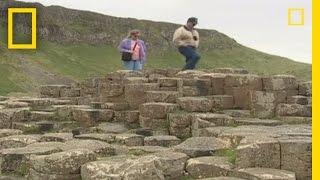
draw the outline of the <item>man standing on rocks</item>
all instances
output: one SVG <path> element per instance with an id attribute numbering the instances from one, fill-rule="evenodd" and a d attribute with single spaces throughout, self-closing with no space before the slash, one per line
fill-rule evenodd
<path id="1" fill-rule="evenodd" d="M 200 56 L 197 52 L 196 49 L 198 48 L 199 44 L 199 34 L 194 28 L 198 23 L 198 19 L 194 17 L 190 17 L 187 22 L 187 24 L 181 27 L 176 30 L 173 37 L 173 41 L 176 47 L 178 47 L 179 52 L 186 57 L 186 64 L 183 69 L 184 70 L 190 70 L 195 68 L 197 63 L 201 57 Z"/>

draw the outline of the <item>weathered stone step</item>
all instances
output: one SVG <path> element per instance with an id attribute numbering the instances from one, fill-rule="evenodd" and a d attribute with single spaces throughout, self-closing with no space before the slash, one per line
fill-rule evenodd
<path id="1" fill-rule="evenodd" d="M 124 79 L 124 84 L 136 84 L 141 83 L 139 84 L 143 83 L 147 83 L 149 82 L 148 78 L 142 77 L 127 77 L 125 78 Z"/>
<path id="2" fill-rule="evenodd" d="M 298 88 L 299 90 L 299 95 L 306 96 L 311 96 L 312 94 L 312 83 L 313 82 L 310 81 L 306 82 L 300 83 Z"/>
<path id="3" fill-rule="evenodd" d="M 54 129 L 54 122 L 48 121 L 41 121 L 37 122 L 13 122 L 12 124 L 12 128 L 21 130 L 22 131 L 26 134 L 37 134 L 50 131 Z"/>
<path id="4" fill-rule="evenodd" d="M 0 180 L 28 180 L 26 178 L 18 175 L 0 175 Z"/>
<path id="5" fill-rule="evenodd" d="M 312 117 L 307 117 L 291 116 L 280 116 L 276 118 L 278 119 L 284 123 L 285 124 L 311 124 L 312 122 Z"/>
<path id="6" fill-rule="evenodd" d="M 123 144 L 127 146 L 143 146 L 144 144 L 144 137 L 140 135 L 134 134 L 116 134 L 115 137 L 115 142 L 118 143 Z"/>
<path id="7" fill-rule="evenodd" d="M 161 152 L 154 154 L 140 157 L 136 158 L 124 156 L 110 158 L 100 161 L 90 162 L 82 166 L 81 171 L 81 176 L 83 180 L 87 180 L 95 178 L 103 179 L 116 178 L 121 179 L 125 179 L 129 177 L 134 177 L 137 179 L 177 179 L 183 175 L 185 164 L 187 160 L 188 156 L 182 153 L 169 152 Z M 160 164 L 161 162 L 161 166 L 157 166 Z"/>
<path id="8" fill-rule="evenodd" d="M 15 129 L 0 129 L 0 138 L 1 138 L 14 135 L 19 135 L 23 133 L 21 130 Z"/>
<path id="9" fill-rule="evenodd" d="M 258 134 L 260 136 L 272 137 L 291 136 L 295 137 L 300 136 L 312 137 L 311 136 L 311 127 L 312 126 L 303 124 L 299 125 L 284 125 L 271 127 L 269 126 L 263 126 L 249 125 L 245 126 L 229 127 L 211 127 L 202 129 L 201 133 L 200 134 L 201 136 L 222 137 L 227 138 L 228 136 L 231 140 L 237 138 L 237 139 L 241 139 L 248 136 L 254 136 Z"/>
<path id="10" fill-rule="evenodd" d="M 99 157 L 103 157 L 115 155 L 115 148 L 111 145 L 105 142 L 100 141 L 96 140 L 83 140 L 73 139 L 75 140 L 68 141 L 67 140 L 61 148 L 64 151 L 79 149 L 86 149 L 92 151 Z"/>
<path id="11" fill-rule="evenodd" d="M 250 110 L 240 110 L 234 109 L 230 109 L 228 110 L 224 110 L 222 111 L 223 113 L 228 115 L 232 117 L 239 118 L 249 118 L 251 117 Z"/>
<path id="12" fill-rule="evenodd" d="M 4 96 L 0 96 L 0 101 L 5 101 L 9 99 L 9 97 Z"/>
<path id="13" fill-rule="evenodd" d="M 74 109 L 73 112 L 73 117 L 75 120 L 79 122 L 82 127 L 91 127 L 100 122 L 110 122 L 112 119 L 114 115 L 114 113 L 112 110 L 104 109 Z"/>
<path id="14" fill-rule="evenodd" d="M 177 99 L 177 103 L 179 104 L 182 109 L 188 112 L 211 112 L 213 108 L 213 100 L 209 99 L 211 98 L 203 97 L 182 97 Z"/>
<path id="15" fill-rule="evenodd" d="M 21 147 L 23 148 L 18 148 L 6 149 L 0 150 L 0 154 L 1 158 L 0 167 L 1 167 L 0 172 L 4 174 L 5 173 L 14 173 L 22 175 L 27 175 L 29 166 L 29 161 L 31 156 L 34 155 L 46 155 L 58 152 L 61 152 L 61 149 L 57 148 L 49 147 Z"/>
<path id="16" fill-rule="evenodd" d="M 169 133 L 169 123 L 167 119 L 165 118 L 161 119 L 157 119 L 153 118 L 140 116 L 139 118 L 140 126 L 145 129 L 148 130 L 150 130 L 152 136 L 153 135 L 168 135 Z"/>
<path id="17" fill-rule="evenodd" d="M 163 151 L 169 151 L 170 149 L 166 147 L 160 146 L 150 146 L 146 145 L 144 146 L 134 146 L 128 147 L 129 150 L 129 154 L 144 154 L 155 153 Z"/>
<path id="18" fill-rule="evenodd" d="M 40 139 L 40 142 L 64 142 L 69 141 L 73 139 L 73 137 L 72 133 L 47 133 L 43 135 L 42 135 Z"/>
<path id="19" fill-rule="evenodd" d="M 29 105 L 29 104 L 25 102 L 11 101 L 7 101 L 3 103 L 4 107 L 7 108 L 21 108 L 28 107 Z"/>
<path id="20" fill-rule="evenodd" d="M 312 115 L 312 107 L 309 105 L 291 104 L 279 104 L 277 107 L 276 112 L 278 116 L 296 116 L 311 117 Z"/>
<path id="21" fill-rule="evenodd" d="M 263 84 L 263 90 L 270 91 L 287 90 L 296 90 L 297 92 L 295 93 L 298 93 L 298 84 L 296 79 L 294 76 L 290 75 L 274 75 L 274 76 L 262 78 Z"/>
<path id="22" fill-rule="evenodd" d="M 227 176 L 232 170 L 234 166 L 233 164 L 229 162 L 227 157 L 207 156 L 204 157 L 192 158 L 187 161 L 186 170 L 190 176 L 194 177 L 195 178 L 205 178 L 212 177 Z"/>
<path id="23" fill-rule="evenodd" d="M 48 107 L 48 106 L 59 105 L 70 105 L 71 103 L 71 101 L 66 99 L 62 99 L 48 98 L 21 98 L 19 99 L 15 99 L 15 101 L 28 103 L 30 107 L 35 108 L 33 109 Z"/>
<path id="24" fill-rule="evenodd" d="M 55 112 L 51 112 L 39 111 L 30 111 L 30 117 L 27 119 L 30 121 L 55 121 L 57 120 L 57 116 L 56 116 Z"/>
<path id="25" fill-rule="evenodd" d="M 149 102 L 159 102 L 172 103 L 176 103 L 176 100 L 177 98 L 182 96 L 179 92 L 175 91 L 147 91 L 146 94 L 146 101 Z"/>
<path id="26" fill-rule="evenodd" d="M 173 135 L 178 137 L 184 139 L 191 136 L 191 134 L 194 136 L 199 136 L 199 132 L 198 131 L 203 128 L 218 126 L 232 126 L 236 125 L 234 119 L 230 116 L 225 114 L 205 113 L 192 113 L 182 112 L 178 112 L 176 113 L 172 113 L 168 114 L 169 127 L 170 135 Z"/>
<path id="27" fill-rule="evenodd" d="M 226 176 L 222 176 L 220 177 L 216 177 L 201 179 L 197 179 L 200 180 L 248 180 L 246 179 L 238 178 L 236 177 Z"/>
<path id="28" fill-rule="evenodd" d="M 296 180 L 296 177 L 294 172 L 292 172 L 284 170 L 277 169 L 263 168 L 249 168 L 245 169 L 241 169 L 234 173 L 238 176 L 236 177 L 241 177 L 241 178 L 253 180 L 253 179 L 266 180 Z"/>
<path id="29" fill-rule="evenodd" d="M 114 122 L 120 122 L 124 123 L 129 127 L 137 127 L 137 126 L 139 123 L 139 118 L 140 112 L 137 110 L 132 111 L 128 110 L 130 111 L 115 111 L 114 114 Z"/>
<path id="30" fill-rule="evenodd" d="M 112 123 L 106 122 L 108 123 L 102 123 L 97 126 L 99 127 L 93 127 L 93 131 L 94 130 L 100 133 L 104 133 L 108 134 L 112 133 L 113 135 L 113 133 L 118 134 L 127 132 L 129 130 L 123 125 L 125 124 L 117 123 Z"/>
<path id="31" fill-rule="evenodd" d="M 189 138 L 180 144 L 174 147 L 173 147 L 175 151 L 184 153 L 191 157 L 208 156 L 217 151 L 220 150 L 226 149 L 230 147 L 230 144 L 227 143 L 219 139 L 212 137 L 191 137 L 193 138 Z"/>
<path id="32" fill-rule="evenodd" d="M 150 91 L 158 91 L 159 89 L 159 84 L 157 83 L 145 83 L 141 84 L 127 84 L 125 87 L 125 99 L 128 103 L 131 109 L 138 109 L 140 105 L 146 102 L 146 99 L 145 92 Z"/>
<path id="33" fill-rule="evenodd" d="M 103 107 L 103 108 L 110 109 L 116 111 L 122 111 L 129 110 L 129 104 L 126 102 L 114 102 L 112 103 L 108 102 L 110 103 L 105 103 Z"/>
<path id="34" fill-rule="evenodd" d="M 232 109 L 234 106 L 234 100 L 233 96 L 227 95 L 212 95 L 214 96 L 209 96 L 207 97 L 213 100 L 213 108 L 217 110 L 226 109 Z"/>
<path id="35" fill-rule="evenodd" d="M 290 104 L 297 104 L 304 105 L 308 105 L 310 101 L 309 99 L 311 98 L 309 97 L 299 95 L 297 96 L 289 96 L 287 99 L 287 103 Z"/>
<path id="36" fill-rule="evenodd" d="M 149 136 L 144 138 L 144 145 L 149 146 L 154 146 L 171 147 L 177 145 L 181 143 L 181 140 L 174 136 Z"/>
<path id="37" fill-rule="evenodd" d="M 243 69 L 239 68 L 213 68 L 215 69 L 210 69 L 204 70 L 205 72 L 216 73 L 232 74 L 247 74 L 249 73 L 248 70 Z"/>
<path id="38" fill-rule="evenodd" d="M 178 86 L 183 84 L 181 84 L 182 82 L 181 78 L 177 78 L 163 77 L 164 78 L 160 78 L 159 77 L 158 82 L 160 85 L 160 87 L 178 87 Z"/>
<path id="39" fill-rule="evenodd" d="M 33 156 L 30 161 L 31 161 L 31 169 L 29 177 L 32 179 L 43 179 L 45 176 L 49 179 L 57 179 L 57 176 L 64 179 L 67 177 L 74 176 L 80 177 L 80 166 L 88 162 L 96 160 L 95 153 L 90 150 L 86 149 L 76 149 L 74 150 L 70 150 L 53 154 L 40 156 Z"/>
<path id="40" fill-rule="evenodd" d="M 177 104 L 167 103 L 159 103 L 153 102 L 151 103 L 145 103 L 141 105 L 139 109 L 140 113 L 141 116 L 146 117 L 158 119 L 166 118 L 168 113 L 174 112 L 174 111 L 178 110 L 178 106 Z"/>
<path id="41" fill-rule="evenodd" d="M 39 135 L 11 135 L 13 136 L 9 136 L 0 138 L 0 150 L 3 149 L 9 148 L 13 148 L 24 147 L 30 144 L 32 144 L 38 142 L 39 142 L 41 136 Z"/>
<path id="42" fill-rule="evenodd" d="M 74 120 L 73 113 L 74 110 L 79 109 L 90 109 L 92 108 L 88 105 L 54 105 L 53 107 L 56 117 L 57 117 L 56 120 L 61 121 L 69 121 Z"/>
<path id="43" fill-rule="evenodd" d="M 115 142 L 115 134 L 111 134 L 99 133 L 92 133 L 88 134 L 83 134 L 75 136 L 75 138 L 79 139 L 88 140 L 96 140 L 103 141 L 108 143 L 112 143 Z"/>
<path id="44" fill-rule="evenodd" d="M 191 127 L 194 116 L 192 113 L 186 113 L 180 112 L 178 113 L 169 113 L 168 116 L 169 129 L 170 135 L 177 136 L 178 138 L 185 139 L 191 136 Z"/>
<path id="45" fill-rule="evenodd" d="M 236 118 L 235 120 L 235 124 L 239 126 L 244 125 L 253 125 L 270 126 L 275 126 L 283 124 L 283 122 L 278 120 L 268 119 L 251 118 L 239 118 L 241 119 Z"/>

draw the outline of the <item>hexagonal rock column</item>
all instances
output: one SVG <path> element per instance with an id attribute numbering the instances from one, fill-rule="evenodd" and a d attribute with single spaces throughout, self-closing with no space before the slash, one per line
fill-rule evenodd
<path id="1" fill-rule="evenodd" d="M 18 108 L 16 109 L 4 109 L 0 110 L 0 128 L 11 128 L 11 124 L 14 122 L 19 122 L 27 120 L 27 119 L 29 116 L 30 112 L 29 108 Z"/>
<path id="2" fill-rule="evenodd" d="M 114 158 L 106 160 L 100 161 L 91 162 L 84 164 L 81 168 L 81 177 L 83 180 L 104 179 L 112 179 L 116 180 L 125 179 L 145 179 L 160 180 L 164 180 L 164 175 L 162 171 L 158 168 L 160 164 L 159 158 L 155 156 L 151 155 L 149 156 L 144 156 L 136 159 L 128 158 Z"/>
<path id="3" fill-rule="evenodd" d="M 236 149 L 236 161 L 235 163 L 237 167 L 241 168 L 256 167 L 275 168 L 280 169 L 281 167 L 280 156 L 281 158 L 280 150 L 280 146 L 279 141 L 273 138 L 262 136 L 257 136 L 250 136 L 245 138 L 241 140 L 239 145 Z"/>
<path id="4" fill-rule="evenodd" d="M 180 144 L 172 148 L 175 150 L 175 151 L 184 153 L 191 157 L 208 156 L 215 152 L 219 150 L 227 149 L 230 145 L 220 139 L 212 137 L 191 137 L 193 138 L 189 138 Z"/>
<path id="5" fill-rule="evenodd" d="M 20 148 L 16 148 L 6 149 L 0 150 L 0 158 L 1 156 L 0 167 L 1 167 L 0 172 L 4 174 L 5 173 L 15 173 L 24 174 L 28 172 L 29 170 L 29 161 L 31 156 L 34 155 L 46 155 L 58 152 L 62 151 L 60 150 L 62 149 L 51 147 L 24 147 Z"/>
<path id="6" fill-rule="evenodd" d="M 310 81 L 306 82 L 300 83 L 298 87 L 299 91 L 299 95 L 307 96 L 311 96 L 312 94 L 312 83 L 313 82 Z"/>
<path id="7" fill-rule="evenodd" d="M 75 179 L 80 177 L 80 166 L 88 162 L 96 160 L 96 156 L 92 151 L 85 149 L 76 149 L 74 150 L 70 150 L 49 155 L 37 156 L 33 156 L 30 161 L 31 161 L 31 170 L 29 176 L 30 179 L 38 180 L 43 179 Z"/>
<path id="8" fill-rule="evenodd" d="M 114 113 L 112 110 L 104 109 L 74 109 L 73 112 L 73 116 L 75 120 L 79 122 L 82 127 L 90 127 L 95 125 L 96 123 L 101 122 L 107 122 L 112 120 Z"/>
<path id="9" fill-rule="evenodd" d="M 213 100 L 213 106 L 214 110 L 231 109 L 234 107 L 234 101 L 233 96 L 227 95 L 212 95 L 214 96 L 209 96 L 207 97 Z"/>
<path id="10" fill-rule="evenodd" d="M 165 180 L 166 179 L 179 179 L 184 174 L 185 170 L 185 165 L 189 157 L 186 154 L 177 152 L 167 151 L 161 151 L 163 152 L 159 152 L 152 155 L 156 156 L 159 160 L 159 169 L 163 172 Z"/>
<path id="11" fill-rule="evenodd" d="M 263 89 L 267 91 L 271 91 L 286 90 L 297 90 L 298 88 L 298 86 L 297 81 L 295 77 L 291 75 L 275 75 L 271 77 L 266 77 L 262 78 L 263 84 Z"/>
<path id="12" fill-rule="evenodd" d="M 192 79 L 183 79 L 183 87 L 179 89 L 181 94 L 183 94 L 183 96 L 205 96 L 212 95 L 212 88 L 210 79 L 203 79 L 196 78 Z"/>
<path id="13" fill-rule="evenodd" d="M 265 92 L 261 91 L 254 91 L 252 92 L 251 93 L 251 112 L 254 117 L 263 118 L 271 118 L 275 116 L 276 100 L 274 93 Z"/>
<path id="14" fill-rule="evenodd" d="M 146 99 L 145 92 L 150 91 L 155 91 L 159 90 L 159 84 L 157 83 L 144 83 L 140 84 L 126 84 L 125 87 L 125 99 L 128 103 L 131 109 L 138 109 L 140 105 L 146 102 Z"/>
<path id="15" fill-rule="evenodd" d="M 181 97 L 180 99 L 179 97 L 177 101 L 178 103 L 182 109 L 188 112 L 211 112 L 213 107 L 213 100 L 209 99 L 211 98 L 203 97 Z"/>
<path id="16" fill-rule="evenodd" d="M 199 77 L 201 79 L 210 79 L 212 88 L 212 94 L 215 95 L 222 95 L 226 92 L 224 90 L 226 74 L 216 73 L 210 73 L 208 74 L 204 74 Z"/>
<path id="17" fill-rule="evenodd" d="M 231 95 L 234 97 L 235 107 L 238 108 L 245 109 L 249 109 L 250 105 L 250 91 L 261 91 L 262 89 L 262 82 L 261 77 L 257 76 L 258 75 L 246 74 L 230 74 L 226 76 L 225 81 L 225 86 L 224 90 L 227 95 Z"/>
<path id="18" fill-rule="evenodd" d="M 285 103 L 287 98 L 287 97 L 292 96 L 298 95 L 298 86 L 297 81 L 295 77 L 290 75 L 276 75 L 274 76 L 268 77 L 264 77 L 262 78 L 263 84 L 263 90 L 265 91 L 274 93 L 276 98 L 277 103 Z"/>
<path id="19" fill-rule="evenodd" d="M 135 134 L 116 134 L 115 137 L 115 142 L 117 142 L 123 144 L 127 146 L 143 146 L 144 142 L 144 140 L 143 136 Z"/>
<path id="20" fill-rule="evenodd" d="M 144 117 L 148 117 L 158 119 L 163 119 L 167 117 L 167 114 L 175 111 L 178 110 L 178 106 L 177 104 L 165 103 L 144 103 L 146 104 L 142 104 L 139 109 L 140 111 L 140 115 Z"/>
<path id="21" fill-rule="evenodd" d="M 161 131 L 162 130 L 168 132 L 164 134 L 168 134 L 169 126 L 167 120 L 167 114 L 173 112 L 177 110 L 179 106 L 177 104 L 165 103 L 145 103 L 140 106 L 140 123 L 141 127 L 146 128 L 150 128 L 153 130 L 157 130 Z"/>
<path id="22" fill-rule="evenodd" d="M 60 93 L 64 88 L 68 88 L 68 86 L 64 85 L 44 85 L 46 86 L 41 86 L 40 89 L 40 93 L 41 97 L 47 97 L 56 98 L 60 97 Z"/>
<path id="23" fill-rule="evenodd" d="M 178 179 L 183 175 L 185 164 L 188 158 L 185 154 L 172 152 L 161 152 L 151 155 L 143 156 L 138 158 L 122 157 L 117 157 L 111 158 L 107 160 L 91 162 L 86 164 L 82 166 L 81 171 L 81 176 L 83 180 L 102 179 L 150 179 L 155 180 L 174 179 Z"/>
<path id="24" fill-rule="evenodd" d="M 279 140 L 281 148 L 281 169 L 287 170 L 290 171 L 295 172 L 297 180 L 302 180 L 311 179 L 312 171 L 312 159 L 311 154 L 312 156 L 312 150 L 311 137 L 287 137 L 285 138 L 280 138 Z"/>
<path id="25" fill-rule="evenodd" d="M 232 169 L 233 168 L 233 164 L 229 162 L 227 157 L 207 156 L 203 157 L 201 157 L 189 159 L 187 162 L 186 170 L 189 174 L 191 176 L 195 178 L 205 178 L 210 177 L 227 176 Z"/>
<path id="26" fill-rule="evenodd" d="M 139 123 L 139 114 L 140 114 L 138 110 L 133 110 L 135 111 L 115 111 L 114 114 L 114 122 L 120 122 L 125 124 L 126 126 L 135 128 Z"/>
<path id="27" fill-rule="evenodd" d="M 173 135 L 178 137 L 184 139 L 191 136 L 191 127 L 194 116 L 192 113 L 170 113 L 169 115 L 168 113 L 169 129 L 170 135 Z"/>

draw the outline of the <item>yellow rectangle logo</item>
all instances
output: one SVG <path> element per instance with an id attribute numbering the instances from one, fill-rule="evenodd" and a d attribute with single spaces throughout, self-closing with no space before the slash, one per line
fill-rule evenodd
<path id="1" fill-rule="evenodd" d="M 288 25 L 291 26 L 303 26 L 304 24 L 304 9 L 302 8 L 290 8 L 288 11 Z"/>
<path id="2" fill-rule="evenodd" d="M 36 15 L 37 11 L 36 8 L 8 8 L 8 49 L 36 49 L 36 43 L 37 45 L 36 39 L 37 41 L 36 20 L 37 20 Z M 32 33 L 32 40 L 31 44 L 13 44 L 13 20 L 14 22 L 13 15 L 15 13 L 31 13 L 32 17 L 32 25 L 31 29 Z"/>

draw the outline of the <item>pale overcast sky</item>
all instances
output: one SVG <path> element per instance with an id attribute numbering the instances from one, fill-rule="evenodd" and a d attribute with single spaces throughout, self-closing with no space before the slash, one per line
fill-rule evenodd
<path id="1" fill-rule="evenodd" d="M 265 52 L 291 58 L 297 61 L 311 63 L 312 59 L 312 0 L 26 0 L 24 1 L 39 2 L 45 5 L 58 5 L 70 8 L 84 10 L 88 10 L 119 17 L 128 17 L 158 21 L 163 21 L 184 24 L 186 20 L 189 16 L 195 16 L 199 18 L 199 28 L 215 29 L 232 37 L 242 44 Z M 305 26 L 288 26 L 288 8 L 305 8 Z"/>

